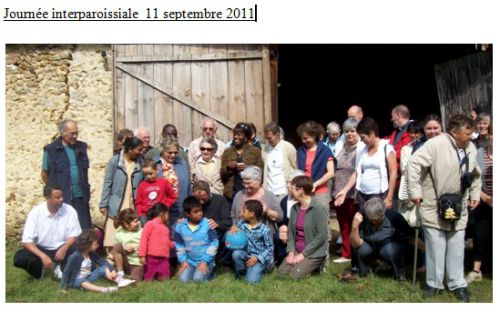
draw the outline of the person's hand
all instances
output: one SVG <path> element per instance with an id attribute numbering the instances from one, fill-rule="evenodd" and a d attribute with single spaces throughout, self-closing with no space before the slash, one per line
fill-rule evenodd
<path id="1" fill-rule="evenodd" d="M 356 228 L 358 228 L 361 222 L 362 224 L 363 220 L 363 217 L 361 213 L 357 212 L 354 217 L 353 220 L 352 226 Z"/>
<path id="2" fill-rule="evenodd" d="M 228 231 L 228 233 L 232 234 L 233 233 L 237 233 L 235 232 L 239 231 L 238 227 L 233 225 L 233 227 L 232 225 Z"/>
<path id="3" fill-rule="evenodd" d="M 296 255 L 294 260 L 295 262 L 295 264 L 297 264 L 301 262 L 301 261 L 305 259 L 304 255 L 301 253 L 297 255 Z"/>
<path id="4" fill-rule="evenodd" d="M 124 247 L 125 249 L 128 253 L 133 253 L 135 250 L 135 248 L 133 244 L 132 243 L 128 243 L 130 244 L 126 244 Z"/>
<path id="5" fill-rule="evenodd" d="M 334 206 L 339 206 L 343 204 L 345 200 L 346 196 L 346 192 L 343 190 L 342 190 L 335 195 Z"/>
<path id="6" fill-rule="evenodd" d="M 475 209 L 479 204 L 479 200 L 469 200 L 469 206 L 472 208 L 470 209 Z"/>
<path id="7" fill-rule="evenodd" d="M 485 198 L 484 203 L 485 203 L 491 207 L 493 206 L 493 197 L 490 195 L 489 195 Z"/>
<path id="8" fill-rule="evenodd" d="M 281 242 L 286 243 L 288 236 L 288 229 L 286 225 L 282 225 L 279 229 L 279 238 Z"/>
<path id="9" fill-rule="evenodd" d="M 422 201 L 423 200 L 419 197 L 415 197 L 417 198 L 411 198 L 410 200 L 418 207 L 419 207 Z"/>
<path id="10" fill-rule="evenodd" d="M 391 209 L 393 206 L 393 202 L 392 198 L 390 198 L 387 196 L 383 201 L 386 207 L 386 208 Z"/>
<path id="11" fill-rule="evenodd" d="M 180 274 L 185 270 L 188 268 L 188 262 L 186 261 L 184 262 L 182 262 L 179 267 L 178 274 Z"/>
<path id="12" fill-rule="evenodd" d="M 238 162 L 236 165 L 236 169 L 239 171 L 243 171 L 245 168 L 246 167 L 244 163 L 242 162 Z"/>
<path id="13" fill-rule="evenodd" d="M 139 257 L 141 265 L 145 266 L 146 264 L 146 258 L 144 257 Z"/>
<path id="14" fill-rule="evenodd" d="M 317 185 L 316 183 L 313 183 L 313 187 L 312 192 L 314 193 L 316 191 Z"/>
<path id="15" fill-rule="evenodd" d="M 227 167 L 230 169 L 235 169 L 237 164 L 237 162 L 235 161 L 230 161 L 227 163 Z"/>
<path id="16" fill-rule="evenodd" d="M 248 267 L 252 267 L 253 266 L 258 262 L 258 258 L 255 256 L 251 256 L 246 262 L 246 266 Z"/>
<path id="17" fill-rule="evenodd" d="M 294 257 L 295 257 L 293 252 L 290 252 L 287 256 L 285 260 L 287 264 L 292 265 L 296 264 L 295 263 L 295 259 Z"/>
<path id="18" fill-rule="evenodd" d="M 55 260 L 59 262 L 62 262 L 64 259 L 66 255 L 68 249 L 66 245 L 62 245 L 57 251 L 55 255 Z"/>
<path id="19" fill-rule="evenodd" d="M 103 216 L 107 216 L 107 214 L 108 208 L 104 207 L 103 208 L 99 208 L 99 210 Z"/>
<path id="20" fill-rule="evenodd" d="M 177 224 L 183 223 L 182 222 L 186 219 L 182 217 L 177 220 Z"/>
<path id="21" fill-rule="evenodd" d="M 219 227 L 219 225 L 212 219 L 208 219 L 208 222 L 209 228 L 213 230 Z"/>
<path id="22" fill-rule="evenodd" d="M 53 267 L 53 262 L 51 258 L 47 255 L 45 254 L 41 257 L 42 263 L 44 268 L 48 269 L 52 269 Z"/>
<path id="23" fill-rule="evenodd" d="M 201 272 L 202 273 L 207 274 L 208 272 L 208 267 L 206 263 L 202 261 L 202 263 L 201 261 L 197 267 L 197 271 Z"/>

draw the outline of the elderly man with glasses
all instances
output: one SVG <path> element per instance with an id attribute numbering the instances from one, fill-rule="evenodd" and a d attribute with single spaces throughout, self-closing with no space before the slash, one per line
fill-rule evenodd
<path id="1" fill-rule="evenodd" d="M 223 152 L 226 147 L 223 142 L 215 138 L 215 135 L 217 131 L 217 126 L 216 121 L 210 118 L 204 118 L 201 128 L 201 137 L 194 140 L 190 143 L 188 153 L 189 163 L 195 163 L 195 159 L 201 154 L 200 147 L 201 140 L 205 137 L 210 138 L 214 138 L 218 146 L 215 155 L 217 157 L 221 157 Z"/>
<path id="2" fill-rule="evenodd" d="M 64 195 L 64 203 L 68 204 L 74 207 L 77 212 L 80 225 L 82 229 L 87 229 L 92 227 L 89 204 L 90 194 L 90 186 L 88 182 L 88 177 L 89 159 L 87 153 L 87 143 L 78 140 L 78 127 L 76 122 L 68 119 L 61 122 L 58 126 L 60 136 L 53 142 L 45 146 L 43 155 L 41 176 L 44 183 L 48 183 L 61 185 Z"/>

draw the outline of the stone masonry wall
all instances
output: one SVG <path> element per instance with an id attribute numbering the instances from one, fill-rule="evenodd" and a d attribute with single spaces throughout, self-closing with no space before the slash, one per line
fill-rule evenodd
<path id="1" fill-rule="evenodd" d="M 111 58 L 108 64 L 101 54 L 105 50 L 109 56 L 112 48 L 108 45 L 7 45 L 6 50 L 6 188 L 5 194 L 6 237 L 17 238 L 21 235 L 27 213 L 36 205 L 44 200 L 42 193 L 43 185 L 40 175 L 43 147 L 58 137 L 57 124 L 62 120 L 70 118 L 76 121 L 79 127 L 79 140 L 85 141 L 89 145 L 88 154 L 90 159 L 89 180 L 91 187 L 91 214 L 94 223 L 101 223 L 103 219 L 98 211 L 98 204 L 100 197 L 104 172 L 107 162 L 112 155 L 113 125 L 112 81 Z"/>

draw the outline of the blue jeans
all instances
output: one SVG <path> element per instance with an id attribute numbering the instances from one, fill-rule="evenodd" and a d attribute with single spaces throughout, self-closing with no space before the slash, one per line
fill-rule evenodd
<path id="1" fill-rule="evenodd" d="M 180 282 L 190 282 L 188 281 L 200 282 L 209 281 L 207 280 L 213 279 L 214 265 L 212 264 L 207 265 L 208 267 L 208 272 L 206 273 L 198 272 L 197 267 L 190 264 L 188 264 L 188 266 L 181 274 L 179 278 Z"/>
<path id="2" fill-rule="evenodd" d="M 404 272 L 402 268 L 403 263 L 402 258 L 403 245 L 395 242 L 389 242 L 378 248 L 371 245 L 365 242 L 358 248 L 352 248 L 353 253 L 353 257 L 355 257 L 359 270 L 359 275 L 363 277 L 370 273 L 369 260 L 371 258 L 378 255 L 383 261 L 390 265 L 393 271 L 393 276 L 398 279 Z"/>
<path id="3" fill-rule="evenodd" d="M 246 272 L 246 279 L 247 283 L 258 283 L 263 277 L 267 266 L 259 261 L 253 266 L 251 267 L 246 267 L 246 261 L 250 258 L 249 254 L 245 251 L 241 250 L 233 250 L 232 257 L 233 261 L 237 279 L 241 278 Z"/>
<path id="4" fill-rule="evenodd" d="M 106 266 L 102 266 L 98 268 L 93 270 L 90 275 L 85 278 L 77 278 L 74 283 L 73 286 L 75 288 L 81 288 L 81 284 L 84 282 L 94 283 L 94 282 L 103 277 L 105 278 L 106 276 Z"/>

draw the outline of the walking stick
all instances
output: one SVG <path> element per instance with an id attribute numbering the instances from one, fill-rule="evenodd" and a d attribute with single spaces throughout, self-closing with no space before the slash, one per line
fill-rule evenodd
<path id="1" fill-rule="evenodd" d="M 417 262 L 418 244 L 418 238 L 419 230 L 417 226 L 415 229 L 414 249 L 414 253 L 413 272 L 413 287 L 415 287 L 416 283 Z"/>

